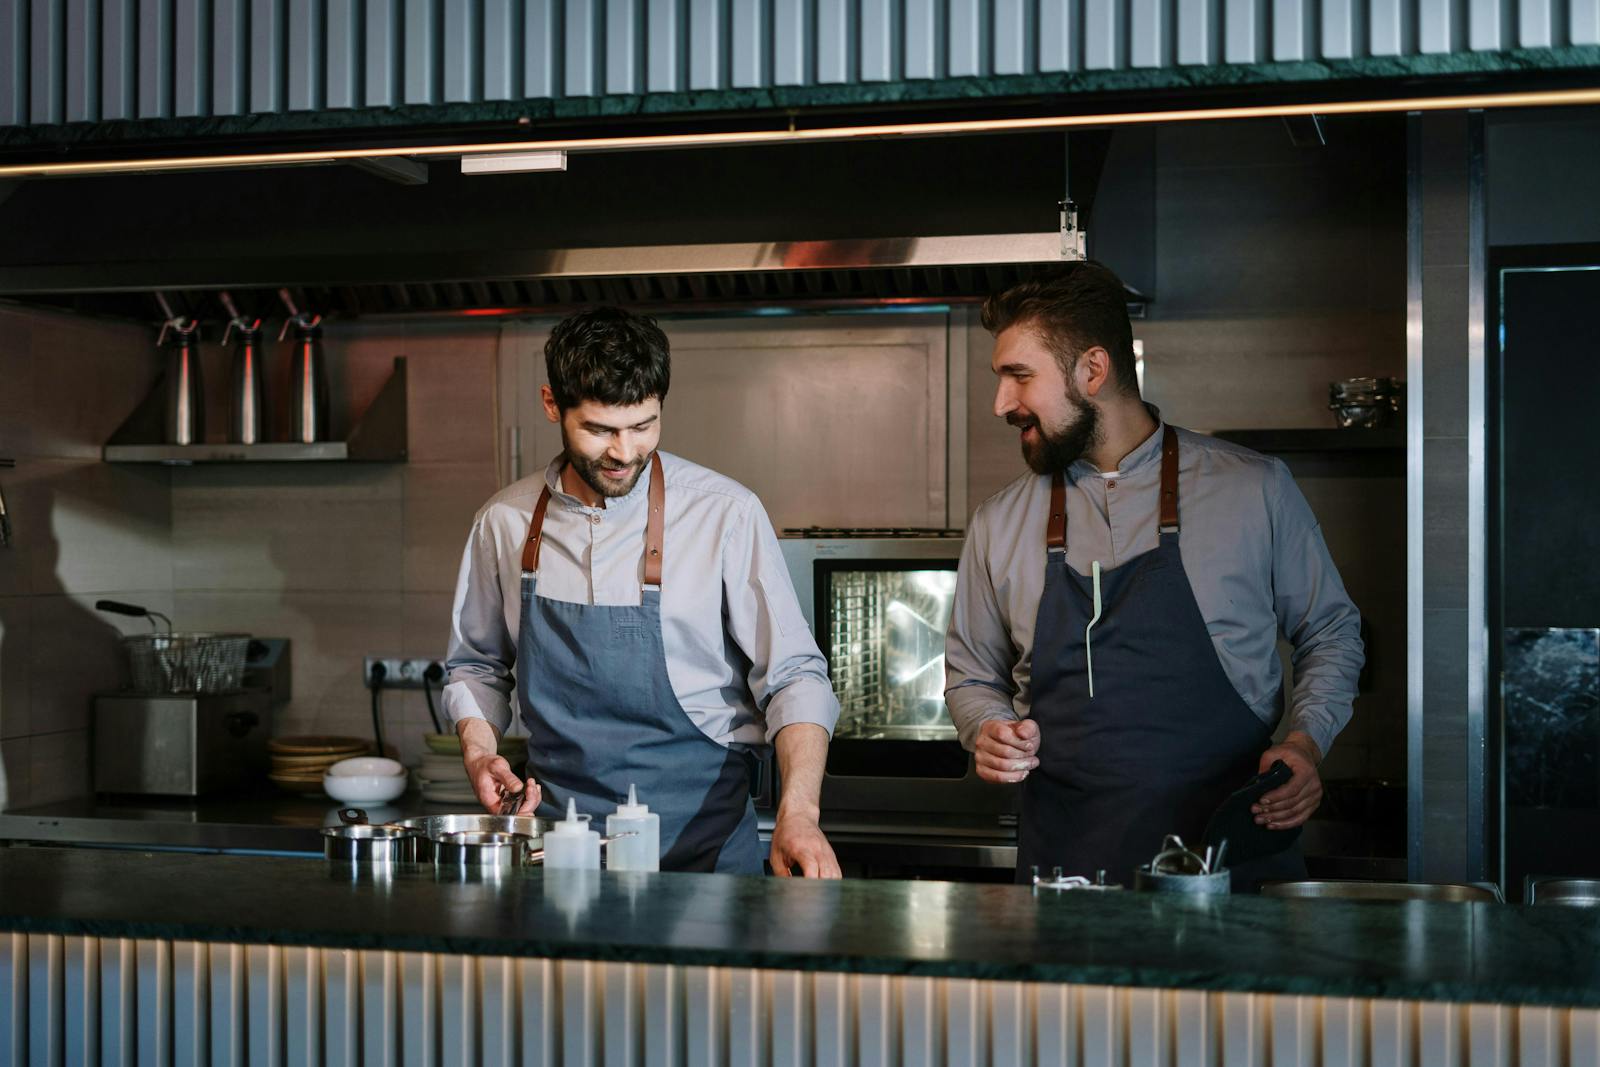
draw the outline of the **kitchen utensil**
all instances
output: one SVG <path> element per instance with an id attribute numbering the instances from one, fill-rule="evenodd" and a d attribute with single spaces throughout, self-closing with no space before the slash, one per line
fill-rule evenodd
<path id="1" fill-rule="evenodd" d="M 1600 908 L 1600 879 L 1582 878 L 1548 877 L 1535 878 L 1529 877 L 1526 888 L 1526 899 L 1529 904 L 1558 905 L 1593 908 Z"/>
<path id="2" fill-rule="evenodd" d="M 221 693 L 239 689 L 250 639 L 248 634 L 201 632 L 172 632 L 170 621 L 162 614 L 138 606 L 110 600 L 100 600 L 95 603 L 98 610 L 150 620 L 160 619 L 167 625 L 167 633 L 123 636 L 121 641 L 129 667 L 132 690 L 149 694 L 202 693 Z"/>
<path id="3" fill-rule="evenodd" d="M 1336 425 L 1341 428 L 1381 428 L 1389 425 L 1403 408 L 1404 394 L 1404 380 L 1387 377 L 1360 377 L 1331 382 L 1329 388 L 1330 399 L 1329 406 L 1334 413 Z"/>
<path id="4" fill-rule="evenodd" d="M 422 834 L 413 828 L 390 825 L 367 825 L 363 824 L 322 827 L 325 858 L 336 862 L 374 865 L 416 862 Z"/>
<path id="5" fill-rule="evenodd" d="M 293 329 L 295 337 L 290 366 L 289 421 L 288 438 L 291 442 L 308 444 L 328 440 L 329 415 L 327 371 L 321 343 L 321 315 L 300 312 L 287 289 L 279 289 L 279 296 L 291 314 L 280 333 L 280 342 Z"/>
<path id="6" fill-rule="evenodd" d="M 1338 880 L 1300 880 L 1264 883 L 1260 889 L 1263 896 L 1283 898 L 1332 898 L 1352 900 L 1427 901 L 1456 902 L 1497 902 L 1502 899 L 1497 889 L 1484 885 L 1457 883 L 1432 883 Z"/>
<path id="7" fill-rule="evenodd" d="M 1161 849 L 1148 865 L 1136 869 L 1134 873 L 1134 890 L 1199 896 L 1225 895 L 1231 892 L 1231 876 L 1229 871 L 1210 867 L 1217 855 L 1197 852 L 1185 846 L 1180 836 L 1169 834 L 1164 838 Z"/>
<path id="8" fill-rule="evenodd" d="M 204 395 L 199 348 L 199 321 L 176 315 L 164 295 L 158 292 L 156 296 L 166 316 L 158 338 L 157 346 L 165 351 L 164 415 L 163 430 L 165 443 L 179 445 L 203 444 L 205 440 Z"/>
<path id="9" fill-rule="evenodd" d="M 436 870 L 464 870 L 469 868 L 506 870 L 541 862 L 545 851 L 535 847 L 534 839 L 520 834 L 490 831 L 456 831 L 443 834 L 433 842 L 433 859 Z"/>
<path id="10" fill-rule="evenodd" d="M 1256 823 L 1251 808 L 1265 794 L 1289 782 L 1293 772 L 1283 760 L 1276 760 L 1270 767 L 1223 800 L 1208 821 L 1203 837 L 1204 845 L 1215 848 L 1226 840 L 1234 866 L 1276 854 L 1291 846 L 1300 836 L 1302 828 L 1272 829 Z"/>
<path id="11" fill-rule="evenodd" d="M 242 444 L 257 444 L 266 440 L 266 425 L 262 362 L 263 358 L 261 320 L 246 318 L 240 314 L 227 292 L 221 292 L 220 298 L 231 317 L 221 341 L 226 348 L 231 336 L 238 334 L 233 348 L 229 442 Z"/>

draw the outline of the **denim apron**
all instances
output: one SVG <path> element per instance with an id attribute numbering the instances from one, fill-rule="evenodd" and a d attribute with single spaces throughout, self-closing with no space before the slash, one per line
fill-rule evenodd
<path id="1" fill-rule="evenodd" d="M 1025 882 L 1033 867 L 1089 877 L 1104 869 L 1108 881 L 1131 884 L 1133 871 L 1159 852 L 1164 834 L 1177 833 L 1191 846 L 1199 846 L 1208 819 L 1221 801 L 1256 775 L 1260 756 L 1271 745 L 1271 732 L 1240 697 L 1223 670 L 1185 572 L 1179 548 L 1177 435 L 1169 425 L 1163 435 L 1159 542 L 1156 548 L 1100 575 L 1101 617 L 1085 636 L 1094 608 L 1094 582 L 1067 566 L 1064 482 L 1060 473 L 1054 476 L 1047 540 L 1047 572 L 1037 618 L 1032 657 L 1031 714 L 1040 729 L 1039 766 L 1023 781 L 1017 879 Z M 1253 890 L 1262 879 L 1305 877 L 1297 847 L 1233 869 L 1233 890 Z"/>
<path id="2" fill-rule="evenodd" d="M 518 652 L 518 693 L 521 716 L 529 732 L 528 773 L 541 784 L 540 817 L 563 818 L 569 797 L 599 824 L 636 784 L 639 798 L 660 816 L 661 869 L 761 874 L 763 859 L 750 792 L 750 756 L 709 739 L 687 716 L 671 687 L 662 638 L 661 599 L 665 490 L 660 456 L 651 454 L 642 597 L 639 606 L 577 604 L 540 597 L 537 586 L 539 544 L 551 490 L 546 485 L 533 514 L 522 559 L 521 618 Z"/>

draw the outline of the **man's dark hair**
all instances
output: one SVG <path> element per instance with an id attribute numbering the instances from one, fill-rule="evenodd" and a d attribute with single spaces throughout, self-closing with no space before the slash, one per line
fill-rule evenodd
<path id="1" fill-rule="evenodd" d="M 559 409 L 566 410 L 588 399 L 610 406 L 632 406 L 654 397 L 666 401 L 670 379 L 670 350 L 668 340 L 654 318 L 613 307 L 597 307 L 571 314 L 554 328 L 545 346 L 547 379 Z"/>
<path id="2" fill-rule="evenodd" d="M 1079 261 L 1056 269 L 986 298 L 981 315 L 982 325 L 993 335 L 1018 324 L 1033 329 L 1052 352 L 1064 374 L 1071 375 L 1079 356 L 1090 347 L 1101 346 L 1110 354 L 1113 382 L 1121 392 L 1137 397 L 1138 389 L 1131 326 L 1127 313 L 1125 289 L 1119 278 L 1105 266 L 1093 261 Z"/>

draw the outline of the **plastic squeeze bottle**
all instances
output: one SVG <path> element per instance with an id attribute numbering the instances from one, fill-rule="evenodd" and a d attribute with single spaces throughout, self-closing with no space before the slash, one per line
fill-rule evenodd
<path id="1" fill-rule="evenodd" d="M 608 847 L 606 867 L 611 870 L 658 871 L 659 867 L 660 817 L 638 801 L 634 784 L 630 783 L 628 800 L 606 818 L 606 835 L 615 838 Z M 616 836 L 629 833 L 635 836 L 625 837 Z"/>
<path id="2" fill-rule="evenodd" d="M 557 822 L 543 835 L 544 867 L 551 869 L 581 869 L 598 870 L 600 865 L 600 834 L 588 827 L 590 816 L 577 814 L 574 798 L 569 797 L 566 818 Z"/>

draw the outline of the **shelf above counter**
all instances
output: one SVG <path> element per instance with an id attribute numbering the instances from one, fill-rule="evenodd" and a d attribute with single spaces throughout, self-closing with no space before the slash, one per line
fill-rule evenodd
<path id="1" fill-rule="evenodd" d="M 160 440 L 164 405 L 163 382 L 159 379 L 148 396 L 102 448 L 103 460 L 114 463 L 155 463 L 168 465 L 323 462 L 405 462 L 408 452 L 408 389 L 405 357 L 395 357 L 393 372 L 364 414 L 357 420 L 347 440 L 315 442 L 269 442 L 253 444 L 214 442 L 191 445 L 166 444 Z"/>

